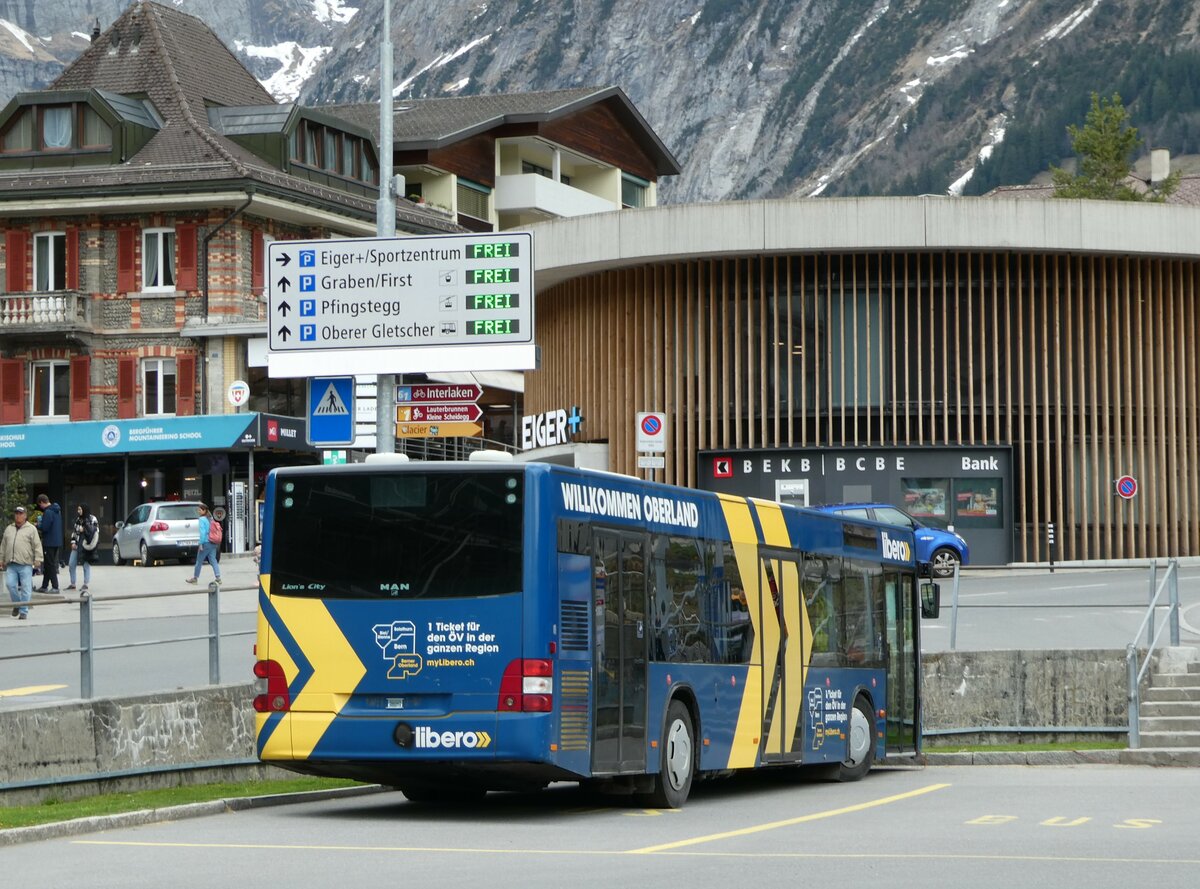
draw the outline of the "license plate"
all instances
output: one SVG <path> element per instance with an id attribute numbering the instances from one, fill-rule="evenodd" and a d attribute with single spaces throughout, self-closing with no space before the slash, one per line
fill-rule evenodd
<path id="1" fill-rule="evenodd" d="M 198 542 L 198 539 L 187 539 L 183 540 L 179 540 L 176 544 L 180 547 L 190 547 L 197 546 Z"/>

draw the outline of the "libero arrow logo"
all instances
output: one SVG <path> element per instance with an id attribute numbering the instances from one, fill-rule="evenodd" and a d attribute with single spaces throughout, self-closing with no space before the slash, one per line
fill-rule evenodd
<path id="1" fill-rule="evenodd" d="M 476 749 L 481 749 L 489 747 L 492 739 L 486 731 L 446 731 L 438 732 L 428 726 L 417 726 L 415 744 L 416 748 L 429 749 L 451 749 L 455 748 Z"/>

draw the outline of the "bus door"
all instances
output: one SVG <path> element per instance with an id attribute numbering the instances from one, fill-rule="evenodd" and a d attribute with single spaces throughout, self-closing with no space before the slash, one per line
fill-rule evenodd
<path id="1" fill-rule="evenodd" d="M 595 677 L 595 709 L 592 771 L 597 774 L 645 771 L 648 641 L 646 565 L 648 541 L 645 534 L 596 529 L 593 534 L 595 625 L 594 663 Z"/>
<path id="2" fill-rule="evenodd" d="M 917 672 L 919 668 L 919 653 L 915 645 L 916 633 L 915 625 L 920 613 L 916 590 L 916 578 L 910 574 L 901 574 L 889 571 L 885 575 L 888 658 L 887 730 L 889 751 L 910 752 L 916 750 L 917 732 Z"/>
<path id="3" fill-rule="evenodd" d="M 793 552 L 760 553 L 761 586 L 758 654 L 762 668 L 763 731 L 762 756 L 764 761 L 794 760 L 800 758 L 803 740 L 796 736 L 804 700 L 805 646 L 798 557 Z"/>

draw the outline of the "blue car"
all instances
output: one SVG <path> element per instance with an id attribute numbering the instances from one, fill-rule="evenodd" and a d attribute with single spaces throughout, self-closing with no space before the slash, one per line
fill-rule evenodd
<path id="1" fill-rule="evenodd" d="M 837 513 L 848 517 L 867 519 L 912 529 L 915 538 L 916 558 L 922 572 L 939 577 L 948 577 L 954 574 L 956 565 L 967 565 L 969 561 L 969 548 L 964 538 L 955 533 L 928 526 L 898 507 L 882 503 L 847 503 L 816 506 L 818 510 Z"/>

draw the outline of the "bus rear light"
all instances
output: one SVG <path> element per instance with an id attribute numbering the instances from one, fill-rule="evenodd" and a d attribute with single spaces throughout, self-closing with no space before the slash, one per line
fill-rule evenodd
<path id="1" fill-rule="evenodd" d="M 255 687 L 257 693 L 253 702 L 254 709 L 259 713 L 284 712 L 290 710 L 290 696 L 287 682 L 282 666 L 277 662 L 270 660 L 255 661 L 253 672 L 256 678 Z"/>
<path id="2" fill-rule="evenodd" d="M 553 707 L 553 663 L 545 659 L 516 659 L 507 664 L 501 679 L 497 707 L 498 711 L 521 712 L 550 712 Z"/>

